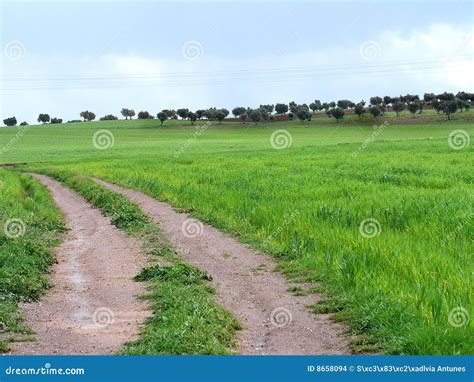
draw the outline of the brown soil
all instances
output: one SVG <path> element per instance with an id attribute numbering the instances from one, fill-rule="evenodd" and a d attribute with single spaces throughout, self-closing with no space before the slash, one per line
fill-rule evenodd
<path id="1" fill-rule="evenodd" d="M 21 309 L 26 319 L 26 324 L 33 329 L 37 336 L 37 342 L 23 342 L 11 344 L 15 353 L 48 355 L 55 354 L 110 354 L 118 351 L 124 342 L 136 338 L 139 326 L 148 315 L 146 303 L 139 301 L 136 297 L 145 293 L 144 285 L 131 280 L 145 264 L 145 260 L 140 251 L 140 243 L 125 236 L 111 224 L 109 219 L 101 215 L 100 211 L 93 208 L 82 198 L 48 177 L 40 175 L 33 175 L 49 189 L 56 203 L 64 214 L 69 231 L 64 241 L 55 252 L 57 263 L 53 268 L 51 279 L 54 286 L 40 302 L 22 304 Z"/>
<path id="2" fill-rule="evenodd" d="M 348 338 L 343 335 L 344 329 L 331 321 L 329 315 L 315 315 L 308 311 L 307 306 L 316 303 L 321 297 L 317 295 L 296 296 L 287 290 L 293 286 L 281 274 L 274 271 L 276 264 L 270 257 L 255 251 L 231 237 L 208 225 L 192 219 L 187 214 L 175 212 L 168 204 L 159 202 L 143 193 L 109 184 L 97 179 L 96 182 L 114 191 L 124 194 L 137 204 L 169 237 L 171 241 L 186 261 L 210 274 L 213 278 L 213 283 L 218 293 L 218 302 L 237 317 L 244 327 L 239 333 L 239 352 L 243 354 L 349 354 Z"/>

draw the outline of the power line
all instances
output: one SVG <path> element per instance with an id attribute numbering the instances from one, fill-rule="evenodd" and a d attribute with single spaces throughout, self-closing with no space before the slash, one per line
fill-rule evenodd
<path id="1" fill-rule="evenodd" d="M 232 70 L 222 70 L 199 72 L 180 72 L 121 74 L 99 75 L 92 75 L 86 76 L 78 74 L 71 74 L 59 76 L 55 76 L 32 74 L 3 76 L 1 82 L 38 81 L 73 81 L 129 79 L 177 78 L 200 77 L 225 75 L 234 77 L 240 75 L 272 73 L 296 73 L 310 71 L 341 71 L 352 70 L 375 69 L 393 66 L 417 66 L 427 64 L 438 64 L 447 62 L 454 59 L 467 59 L 467 56 L 451 56 L 449 57 L 441 57 L 417 61 L 395 60 L 376 63 L 369 62 L 361 64 L 329 65 L 310 66 L 300 67 L 274 68 L 248 69 Z"/>
<path id="2" fill-rule="evenodd" d="M 410 75 L 429 74 L 442 74 L 449 73 L 453 70 L 462 69 L 462 66 L 455 66 L 448 70 L 437 67 L 429 68 L 425 67 L 407 71 L 407 69 L 399 69 L 359 72 L 354 72 L 317 74 L 302 74 L 289 77 L 282 76 L 246 78 L 239 79 L 238 84 L 251 84 L 272 83 L 301 81 L 315 79 L 331 79 L 335 80 L 353 78 L 364 78 L 374 76 L 389 76 L 400 75 L 401 71 L 406 76 Z M 64 84 L 64 85 L 40 87 L 22 87 L 2 88 L 1 91 L 17 91 L 40 90 L 77 90 L 100 89 L 116 88 L 131 87 L 157 87 L 161 86 L 186 87 L 202 86 L 216 83 L 235 80 L 235 78 L 213 78 L 209 79 L 198 79 L 182 81 L 170 80 L 164 81 L 130 82 L 130 81 L 100 84 L 87 84 L 87 83 L 71 85 Z"/>

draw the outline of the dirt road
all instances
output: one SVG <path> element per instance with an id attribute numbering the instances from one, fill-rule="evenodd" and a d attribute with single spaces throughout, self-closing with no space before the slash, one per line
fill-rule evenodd
<path id="1" fill-rule="evenodd" d="M 69 229 L 64 241 L 55 252 L 57 263 L 53 268 L 51 279 L 54 286 L 40 302 L 22 304 L 21 309 L 26 318 L 26 324 L 34 330 L 39 341 L 15 343 L 11 345 L 15 354 L 110 354 L 120 350 L 122 343 L 137 337 L 139 326 L 148 315 L 145 303 L 139 301 L 136 297 L 145 293 L 144 285 L 131 280 L 145 264 L 145 259 L 140 250 L 140 243 L 125 236 L 111 224 L 109 219 L 101 215 L 100 211 L 91 207 L 84 199 L 46 176 L 33 175 L 49 189 L 56 203 L 64 215 Z"/>

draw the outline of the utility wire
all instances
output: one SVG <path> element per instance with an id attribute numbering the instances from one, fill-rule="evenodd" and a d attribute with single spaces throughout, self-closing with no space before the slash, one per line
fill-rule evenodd
<path id="1" fill-rule="evenodd" d="M 437 67 L 430 68 L 424 67 L 416 69 L 395 69 L 372 71 L 363 71 L 338 73 L 312 74 L 310 73 L 290 76 L 254 77 L 242 78 L 238 80 L 238 84 L 248 84 L 277 83 L 299 81 L 305 81 L 315 79 L 331 79 L 336 80 L 352 78 L 363 78 L 375 76 L 404 76 L 424 74 L 428 75 L 449 73 L 453 70 L 463 69 L 463 66 L 454 66 L 449 69 L 445 69 Z M 40 90 L 77 90 L 118 88 L 129 87 L 157 87 L 161 86 L 166 87 L 189 87 L 223 83 L 227 85 L 226 81 L 234 81 L 235 78 L 230 77 L 228 78 L 190 79 L 186 79 L 182 81 L 169 79 L 156 81 L 130 81 L 125 79 L 125 81 L 99 84 L 97 83 L 90 84 L 86 83 L 69 85 L 70 84 L 57 84 L 56 86 L 18 87 L 1 88 L 0 91 L 17 91 Z"/>
<path id="2" fill-rule="evenodd" d="M 449 62 L 449 60 L 462 58 L 468 60 L 468 56 L 451 56 L 415 61 L 395 60 L 376 63 L 369 62 L 361 64 L 331 65 L 310 66 L 302 67 L 272 68 L 232 70 L 223 70 L 200 72 L 179 72 L 122 74 L 94 75 L 90 75 L 86 76 L 78 74 L 70 74 L 58 76 L 31 74 L 3 76 L 0 81 L 5 82 L 30 81 L 72 81 L 126 79 L 175 78 L 194 77 L 217 76 L 221 75 L 234 76 L 253 74 L 278 73 L 285 73 L 289 74 L 294 73 L 312 71 L 343 71 L 352 70 L 375 69 L 393 66 L 416 66 L 428 64 L 439 64 Z"/>

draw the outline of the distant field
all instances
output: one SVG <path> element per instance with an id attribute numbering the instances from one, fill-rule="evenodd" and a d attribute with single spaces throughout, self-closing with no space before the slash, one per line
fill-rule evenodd
<path id="1" fill-rule="evenodd" d="M 30 127 L 17 140 L 18 129 L 0 129 L 0 147 L 10 147 L 0 155 L 0 163 L 30 162 L 26 169 L 38 171 L 57 170 L 91 175 L 144 191 L 160 200 L 167 201 L 275 256 L 280 260 L 280 268 L 291 277 L 317 283 L 329 299 L 313 308 L 319 312 L 337 312 L 336 317 L 346 322 L 354 332 L 361 334 L 358 345 L 361 349 L 399 354 L 469 354 L 474 347 L 473 320 L 465 326 L 452 325 L 454 313 L 464 310 L 473 318 L 472 296 L 474 175 L 473 143 L 457 151 L 449 146 L 448 137 L 454 130 L 463 130 L 473 139 L 473 112 L 457 113 L 453 122 L 427 112 L 412 119 L 406 115 L 398 121 L 391 113 L 380 119 L 349 117 L 342 123 L 323 118 L 302 125 L 298 122 L 283 122 L 255 125 L 247 123 L 245 128 L 226 125 L 224 129 L 189 129 L 156 129 L 157 121 L 118 121 Z M 101 151 L 93 145 L 93 136 L 100 129 L 111 130 L 105 137 L 114 145 Z M 376 235 L 361 230 L 360 225 L 366 219 L 376 219 Z M 287 131 L 279 134 L 280 142 L 271 137 L 279 128 Z M 284 149 L 275 149 L 272 145 L 284 144 L 292 143 Z M 429 118 L 422 124 L 416 123 L 419 118 Z"/>
<path id="2" fill-rule="evenodd" d="M 457 113 L 453 121 L 448 121 L 445 116 L 438 116 L 430 109 L 413 119 L 405 112 L 401 118 L 396 118 L 395 113 L 388 113 L 382 118 L 348 116 L 340 124 L 329 118 L 314 118 L 312 122 L 302 123 L 298 121 L 263 123 L 256 125 L 252 123 L 238 124 L 225 122 L 221 125 L 214 121 L 207 125 L 205 121 L 198 121 L 194 127 L 187 121 L 167 121 L 164 128 L 159 128 L 159 120 L 130 120 L 87 122 L 53 125 L 32 125 L 22 131 L 19 127 L 11 128 L 0 128 L 0 163 L 51 161 L 67 161 L 79 159 L 101 159 L 121 157 L 141 156 L 145 153 L 152 155 L 162 154 L 166 158 L 184 147 L 189 139 L 193 141 L 185 158 L 190 154 L 234 150 L 272 150 L 270 139 L 272 131 L 278 129 L 289 129 L 292 135 L 292 149 L 313 146 L 325 146 L 339 144 L 354 144 L 354 150 L 371 136 L 376 126 L 382 126 L 386 120 L 390 128 L 383 128 L 383 134 L 374 136 L 377 140 L 384 141 L 426 139 L 432 138 L 446 141 L 449 132 L 456 129 L 471 129 L 474 122 L 474 112 Z M 92 143 L 93 135 L 100 129 L 113 130 L 114 145 L 111 150 L 97 150 Z M 206 133 L 195 135 L 195 129 L 200 128 Z M 427 118 L 431 123 L 420 123 Z"/>

